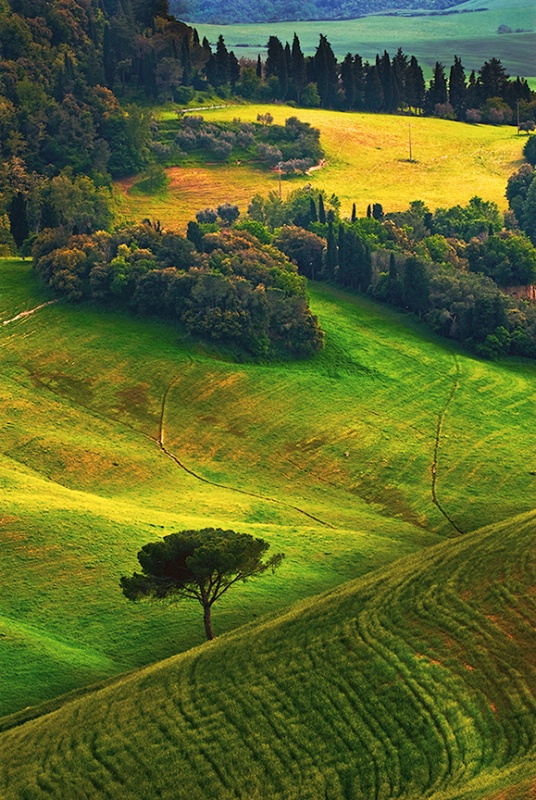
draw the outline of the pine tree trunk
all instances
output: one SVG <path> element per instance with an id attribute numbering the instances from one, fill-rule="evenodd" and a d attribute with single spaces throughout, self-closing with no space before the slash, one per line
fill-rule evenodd
<path id="1" fill-rule="evenodd" d="M 211 607 L 207 602 L 204 606 L 204 623 L 207 640 L 211 640 L 215 639 L 212 627 L 211 618 Z"/>

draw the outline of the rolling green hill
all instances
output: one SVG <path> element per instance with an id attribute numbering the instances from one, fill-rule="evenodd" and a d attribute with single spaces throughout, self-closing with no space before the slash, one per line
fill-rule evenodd
<path id="1" fill-rule="evenodd" d="M 135 567 L 140 545 L 179 528 L 223 525 L 264 537 L 287 557 L 279 574 L 230 593 L 214 612 L 215 631 L 220 633 L 380 567 L 438 541 L 531 509 L 534 504 L 536 425 L 533 364 L 483 362 L 434 337 L 409 318 L 324 285 L 311 286 L 311 303 L 327 333 L 326 350 L 310 361 L 281 364 L 237 363 L 233 356 L 191 342 L 173 326 L 84 305 L 51 304 L 10 323 L 18 313 L 35 308 L 51 299 L 32 275 L 29 263 L 1 260 L 0 265 L 0 323 L 0 395 L 2 450 L 0 457 L 2 581 L 11 588 L 2 595 L 0 615 L 0 708 L 6 713 L 173 654 L 203 641 L 199 610 L 187 605 L 180 609 L 128 604 L 119 591 L 118 578 Z"/>
<path id="2" fill-rule="evenodd" d="M 429 67 L 428 78 L 437 59 L 448 66 L 452 63 L 454 54 L 460 56 L 467 69 L 479 69 L 484 61 L 492 57 L 500 58 L 510 74 L 536 78 L 534 47 L 536 24 L 536 12 L 532 0 L 470 0 L 457 6 L 457 10 L 471 12 L 440 16 L 388 16 L 380 14 L 345 20 L 300 21 L 299 14 L 296 21 L 249 24 L 216 25 L 196 24 L 199 34 L 214 43 L 222 33 L 228 47 L 241 56 L 256 58 L 259 52 L 264 57 L 268 37 L 272 35 L 291 42 L 294 32 L 298 34 L 304 52 L 308 55 L 314 54 L 321 33 L 327 36 L 337 57 L 341 59 L 350 51 L 370 60 L 386 49 L 393 55 L 399 47 L 411 55 L 415 55 L 423 67 Z M 525 33 L 497 34 L 500 25 L 506 25 L 514 31 L 521 28 Z"/>
<path id="3" fill-rule="evenodd" d="M 52 798 L 164 798 L 199 800 L 210 797 L 276 800 L 280 798 L 347 798 L 352 800 L 429 797 L 433 800 L 528 798 L 536 777 L 536 601 L 536 516 L 533 512 L 405 558 L 389 568 L 302 603 L 189 652 L 125 678 L 0 735 L 0 791 L 4 800 Z"/>
<path id="4" fill-rule="evenodd" d="M 202 3 L 197 0 L 170 0 L 169 7 L 170 13 L 185 17 L 189 20 L 212 22 L 227 24 L 235 22 L 256 22 L 315 19 L 319 20 L 355 17 L 375 13 L 387 13 L 392 10 L 411 12 L 431 11 L 436 12 L 460 5 L 461 0 L 333 0 L 328 4 L 315 0 L 300 4 L 291 1 L 285 3 L 280 0 L 269 0 L 257 6 L 253 6 L 240 0 L 235 0 L 231 3 L 224 3 L 219 0 L 212 0 Z"/>

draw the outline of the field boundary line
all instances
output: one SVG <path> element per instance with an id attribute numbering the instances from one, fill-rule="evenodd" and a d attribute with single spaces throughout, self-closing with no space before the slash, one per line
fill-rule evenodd
<path id="1" fill-rule="evenodd" d="M 454 529 L 461 535 L 465 534 L 454 521 L 439 501 L 437 492 L 438 480 L 437 474 L 440 443 L 443 431 L 445 417 L 449 407 L 459 386 L 460 374 L 460 368 L 457 356 L 453 354 L 456 371 L 446 402 L 438 416 L 435 438 L 433 455 L 433 459 L 431 467 L 431 490 L 432 500 L 440 512 Z"/>
<path id="2" fill-rule="evenodd" d="M 59 301 L 58 299 L 54 299 L 39 305 L 32 309 L 21 312 L 15 316 L 10 319 L 2 321 L 2 325 L 4 326 L 16 321 L 27 317 L 33 314 L 44 307 L 49 306 L 53 304 L 57 304 Z"/>
<path id="3" fill-rule="evenodd" d="M 272 503 L 297 512 L 322 525 L 336 530 L 335 526 L 296 506 L 289 504 L 284 501 L 247 490 L 223 484 L 204 477 L 187 466 L 173 453 L 167 449 L 164 442 L 165 432 L 165 417 L 168 398 L 173 388 L 181 376 L 177 375 L 169 383 L 162 397 L 159 432 L 157 442 L 161 450 L 179 466 L 184 471 L 201 482 L 220 488 L 238 493 Z M 193 366 L 193 359 L 188 366 Z"/>

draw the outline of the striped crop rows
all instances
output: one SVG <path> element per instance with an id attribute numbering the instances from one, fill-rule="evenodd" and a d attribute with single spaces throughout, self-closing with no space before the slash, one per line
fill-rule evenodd
<path id="1" fill-rule="evenodd" d="M 28 800 L 96 798 L 218 798 L 319 800 L 462 797 L 465 783 L 534 757 L 536 729 L 535 551 L 536 518 L 534 514 L 443 544 L 299 607 L 128 677 L 100 692 L 67 705 L 55 713 L 0 735 L 0 797 Z"/>

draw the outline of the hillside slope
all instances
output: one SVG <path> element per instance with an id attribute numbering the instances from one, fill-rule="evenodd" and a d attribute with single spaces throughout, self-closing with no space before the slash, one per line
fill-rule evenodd
<path id="1" fill-rule="evenodd" d="M 111 686 L 0 735 L 0 792 L 5 800 L 17 798 L 130 798 L 258 798 L 352 798 L 490 798 L 511 783 L 513 798 L 536 772 L 536 592 L 536 512 L 531 513 L 410 556 L 385 570 L 298 605 L 281 616 L 275 616 L 121 680 Z"/>
<path id="2" fill-rule="evenodd" d="M 420 16 L 375 14 L 351 20 L 306 21 L 298 14 L 295 22 L 268 22 L 246 23 L 246 17 L 231 25 L 195 24 L 201 37 L 205 36 L 214 43 L 221 33 L 230 48 L 238 46 L 237 55 L 256 59 L 259 53 L 265 58 L 265 45 L 272 34 L 290 42 L 296 31 L 305 55 L 313 55 L 318 45 L 320 32 L 327 37 L 337 58 L 342 60 L 348 51 L 371 61 L 386 48 L 392 57 L 400 46 L 408 54 L 415 55 L 424 69 L 426 79 L 431 78 L 433 65 L 438 60 L 448 66 L 452 64 L 454 53 L 459 56 L 467 70 L 479 70 L 484 61 L 492 57 L 499 58 L 510 75 L 535 76 L 534 45 L 536 22 L 536 10 L 532 0 L 469 0 L 453 9 L 462 13 Z M 504 24 L 512 30 L 512 34 L 498 34 L 498 28 Z"/>
<path id="3" fill-rule="evenodd" d="M 321 144 L 326 154 L 326 166 L 307 176 L 285 179 L 282 183 L 283 196 L 308 183 L 331 194 L 335 193 L 341 202 L 341 213 L 349 216 L 355 201 L 359 217 L 365 215 L 368 203 L 381 202 L 386 212 L 406 210 L 412 200 L 421 199 L 432 209 L 458 204 L 464 205 L 475 195 L 497 203 L 501 209 L 506 209 L 505 187 L 508 178 L 523 162 L 522 149 L 526 139 L 510 126 L 470 125 L 434 118 L 419 117 L 411 119 L 413 163 L 408 162 L 408 139 L 410 123 L 394 115 L 337 112 L 320 109 L 299 109 L 299 119 L 321 130 Z M 237 164 L 232 161 L 224 164 L 185 164 L 169 170 L 170 186 L 157 195 L 147 196 L 130 191 L 132 179 L 116 183 L 121 216 L 126 219 L 150 217 L 170 226 L 185 228 L 197 210 L 227 202 L 237 203 L 244 213 L 254 194 L 278 190 L 278 175 L 246 161 Z M 208 121 L 229 122 L 238 116 L 244 122 L 256 121 L 258 114 L 271 113 L 276 123 L 282 124 L 297 111 L 288 106 L 260 104 L 206 110 L 203 115 Z M 162 112 L 165 120 L 176 120 L 176 112 Z"/>
<path id="4" fill-rule="evenodd" d="M 268 22 L 288 20 L 315 20 L 348 19 L 370 14 L 384 13 L 395 10 L 439 11 L 460 5 L 461 0 L 331 0 L 327 3 L 320 0 L 310 0 L 305 3 L 299 3 L 294 0 L 283 2 L 279 0 L 269 0 L 253 5 L 242 0 L 235 0 L 231 3 L 224 3 L 220 0 L 170 0 L 169 6 L 171 13 L 195 22 L 206 22 L 222 24 L 246 22 Z"/>
<path id="5" fill-rule="evenodd" d="M 534 506 L 536 435 L 535 366 L 518 362 L 488 363 L 465 355 L 408 318 L 366 299 L 320 285 L 311 287 L 311 302 L 327 334 L 325 351 L 313 360 L 283 364 L 238 363 L 223 352 L 195 344 L 172 326 L 86 305 L 54 304 L 0 327 L 0 454 L 2 581 L 11 588 L 0 600 L 0 714 L 11 712 L 89 683 L 169 656 L 202 642 L 202 622 L 197 608 L 129 604 L 120 593 L 117 580 L 137 567 L 136 554 L 141 545 L 175 529 L 221 525 L 263 537 L 287 556 L 279 573 L 236 589 L 215 609 L 214 623 L 217 634 L 381 567 L 446 537 L 466 532 L 529 510 Z M 0 260 L 0 320 L 4 322 L 51 299 L 25 262 Z M 158 446 L 162 418 L 166 448 L 189 472 Z M 435 462 L 435 494 L 444 514 L 432 500 L 432 467 Z"/>

